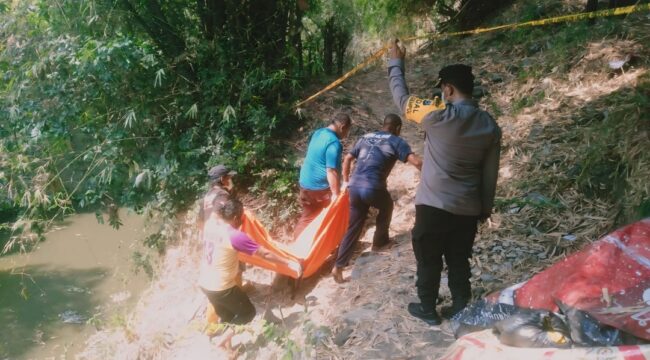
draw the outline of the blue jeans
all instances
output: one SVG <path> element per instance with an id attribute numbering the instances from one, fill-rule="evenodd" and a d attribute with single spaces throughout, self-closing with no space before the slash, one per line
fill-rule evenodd
<path id="1" fill-rule="evenodd" d="M 389 193 L 386 189 L 378 189 L 349 187 L 350 205 L 350 212 L 348 229 L 338 250 L 338 254 L 336 262 L 336 267 L 343 267 L 347 265 L 353 253 L 354 247 L 360 236 L 364 226 L 368 211 L 371 206 L 379 210 L 376 221 L 376 229 L 373 240 L 373 246 L 382 246 L 389 242 L 389 229 L 393 208 L 393 201 Z"/>

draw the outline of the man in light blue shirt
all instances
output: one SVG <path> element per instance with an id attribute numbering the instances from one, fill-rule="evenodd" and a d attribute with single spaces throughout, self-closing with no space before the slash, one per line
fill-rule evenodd
<path id="1" fill-rule="evenodd" d="M 346 114 L 340 113 L 335 116 L 327 127 L 316 130 L 310 138 L 306 156 L 300 172 L 300 191 L 299 200 L 302 207 L 302 213 L 294 230 L 294 238 L 297 238 L 312 220 L 340 194 L 341 159 L 343 150 L 340 140 L 347 136 L 351 127 L 351 118 Z"/>

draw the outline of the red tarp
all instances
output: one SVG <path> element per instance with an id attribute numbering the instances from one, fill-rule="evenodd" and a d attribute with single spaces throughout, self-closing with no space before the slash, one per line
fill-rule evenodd
<path id="1" fill-rule="evenodd" d="M 622 330 L 644 339 L 650 340 L 650 219 L 645 219 L 617 230 L 582 250 L 570 256 L 530 279 L 522 287 L 515 291 L 515 305 L 520 307 L 558 311 L 557 301 L 561 302 L 571 307 L 588 312 L 600 322 Z"/>

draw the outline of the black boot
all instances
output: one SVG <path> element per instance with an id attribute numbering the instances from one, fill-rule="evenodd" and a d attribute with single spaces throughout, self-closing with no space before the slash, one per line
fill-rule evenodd
<path id="1" fill-rule="evenodd" d="M 434 306 L 432 309 L 425 309 L 421 303 L 408 303 L 408 311 L 411 315 L 424 321 L 430 325 L 440 325 L 442 321 L 440 317 L 437 313 Z"/>
<path id="2" fill-rule="evenodd" d="M 445 306 L 441 308 L 441 314 L 443 318 L 450 319 L 458 313 L 462 311 L 467 305 L 469 301 L 465 298 L 461 298 L 463 299 L 456 299 L 452 300 L 452 305 L 450 306 Z"/>

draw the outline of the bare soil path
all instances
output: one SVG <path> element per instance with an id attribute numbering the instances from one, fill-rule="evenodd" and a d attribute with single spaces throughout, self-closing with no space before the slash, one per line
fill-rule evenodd
<path id="1" fill-rule="evenodd" d="M 415 262 L 410 241 L 410 231 L 413 224 L 415 211 L 413 201 L 416 187 L 419 181 L 419 171 L 411 166 L 398 162 L 388 180 L 389 190 L 395 202 L 390 234 L 395 243 L 391 248 L 380 252 L 371 252 L 370 247 L 374 226 L 374 212 L 369 216 L 366 233 L 362 237 L 352 264 L 344 272 L 347 283 L 338 284 L 323 270 L 324 276 L 309 279 L 300 296 L 308 300 L 310 320 L 331 330 L 332 336 L 318 351 L 319 357 L 332 357 L 365 359 L 380 358 L 438 358 L 453 340 L 452 334 L 445 330 L 446 326 L 432 327 L 410 316 L 406 310 L 407 303 L 415 300 Z M 380 64 L 355 77 L 343 85 L 307 106 L 308 116 L 325 120 L 341 109 L 352 113 L 353 129 L 349 138 L 345 142 L 345 150 L 349 150 L 360 135 L 379 129 L 384 116 L 389 113 L 400 113 L 393 102 L 388 86 L 385 65 Z M 407 69 L 407 77 L 412 92 L 426 96 L 437 69 L 431 62 L 423 57 L 411 61 Z M 401 135 L 411 146 L 415 152 L 421 155 L 424 133 L 416 124 L 405 122 Z M 284 308 L 283 315 L 291 314 L 290 309 Z"/>
<path id="2" fill-rule="evenodd" d="M 572 174 L 597 137 L 590 138 L 591 125 L 612 117 L 629 128 L 625 147 L 636 158 L 647 149 L 647 131 L 636 130 L 634 119 L 642 111 L 637 99 L 647 86 L 647 27 L 636 26 L 626 34 L 637 34 L 638 39 L 604 39 L 582 44 L 561 64 L 548 63 L 555 48 L 530 54 L 526 45 L 502 48 L 479 37 L 464 39 L 461 45 L 436 48 L 437 61 L 427 56 L 408 56 L 406 69 L 408 86 L 414 95 L 429 96 L 440 65 L 461 62 L 471 63 L 478 78 L 489 93 L 482 101 L 481 107 L 492 112 L 503 131 L 501 162 L 497 198 L 501 202 L 490 224 L 482 226 L 475 243 L 472 270 L 473 292 L 477 297 L 522 281 L 597 238 L 614 226 L 616 206 L 605 198 L 586 197 Z M 233 357 L 256 359 L 278 359 L 289 353 L 295 359 L 374 359 L 378 358 L 437 359 L 454 340 L 445 323 L 439 327 L 431 327 L 409 315 L 405 306 L 415 299 L 415 262 L 410 242 L 410 233 L 414 220 L 414 196 L 420 173 L 414 168 L 398 162 L 387 181 L 395 204 L 390 233 L 396 243 L 392 248 L 379 252 L 369 251 L 374 227 L 374 214 L 370 216 L 352 265 L 343 273 L 350 282 L 335 284 L 326 265 L 320 274 L 304 280 L 293 299 L 286 281 L 265 270 L 250 267 L 243 276 L 256 286 L 251 296 L 260 316 L 232 342 L 239 350 L 227 353 L 204 334 L 206 299 L 196 285 L 199 245 L 191 230 L 184 231 L 179 247 L 169 250 L 159 277 L 142 298 L 136 310 L 116 328 L 108 328 L 90 339 L 81 359 L 207 359 Z M 302 111 L 311 121 L 292 140 L 298 153 L 303 154 L 310 127 L 320 126 L 341 109 L 351 112 L 354 127 L 344 144 L 347 151 L 363 133 L 379 129 L 386 113 L 399 113 L 389 94 L 385 63 L 364 71 L 305 107 Z M 417 153 L 421 154 L 424 134 L 415 124 L 405 123 L 402 135 Z M 632 52 L 644 61 L 624 72 L 612 72 L 607 63 Z M 647 161 L 640 160 L 629 176 L 635 189 L 642 189 L 648 177 Z M 448 291 L 443 273 L 441 294 L 448 302 Z M 535 68 L 544 74 L 537 77 L 527 74 Z"/>

